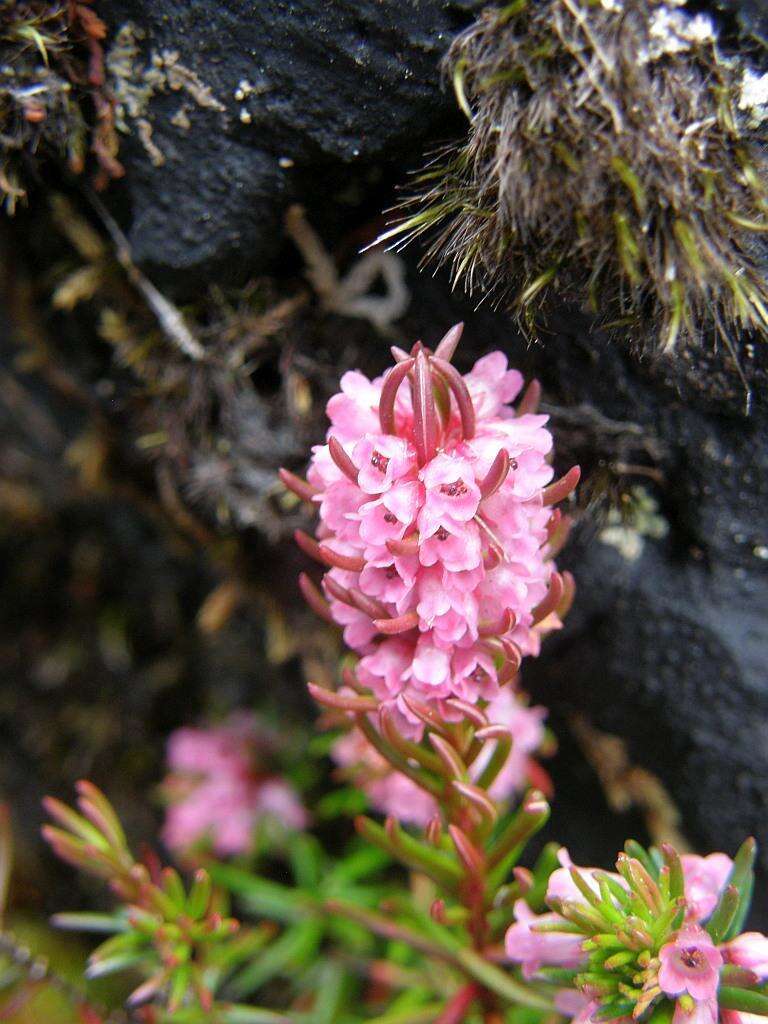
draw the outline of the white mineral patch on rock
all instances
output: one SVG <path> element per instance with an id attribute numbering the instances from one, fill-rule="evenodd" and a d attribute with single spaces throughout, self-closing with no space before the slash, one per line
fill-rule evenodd
<path id="1" fill-rule="evenodd" d="M 668 533 L 669 525 L 664 517 L 659 514 L 657 501 L 642 487 L 636 485 L 631 492 L 631 503 L 628 515 L 614 508 L 610 511 L 607 525 L 598 535 L 601 542 L 617 549 L 624 559 L 631 562 L 636 561 L 642 553 L 645 543 L 645 538 L 661 539 Z"/>
<path id="2" fill-rule="evenodd" d="M 753 128 L 757 127 L 768 118 L 768 72 L 761 75 L 749 68 L 744 71 L 739 99 L 739 109 L 746 112 L 748 125 Z"/>
<path id="3" fill-rule="evenodd" d="M 715 40 L 716 34 L 712 19 L 706 14 L 691 15 L 681 9 L 674 10 L 664 4 L 656 10 L 651 19 L 649 31 L 650 44 L 647 56 L 649 60 L 655 60 L 664 55 L 689 51 L 695 47 Z"/>

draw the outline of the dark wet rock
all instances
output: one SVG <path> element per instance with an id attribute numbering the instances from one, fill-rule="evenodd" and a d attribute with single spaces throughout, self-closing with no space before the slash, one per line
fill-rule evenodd
<path id="1" fill-rule="evenodd" d="M 413 0 L 397 5 L 368 0 L 328 4 L 271 2 L 214 4 L 191 0 L 104 0 L 99 9 L 115 35 L 129 22 L 143 34 L 127 86 L 142 87 L 144 70 L 175 53 L 185 73 L 193 72 L 208 92 L 201 102 L 178 79 L 152 96 L 134 116 L 125 115 L 131 132 L 121 156 L 127 168 L 126 187 L 131 210 L 130 238 L 137 260 L 158 270 L 184 275 L 258 268 L 281 247 L 283 209 L 292 196 L 343 212 L 370 185 L 373 161 L 402 160 L 413 167 L 421 160 L 423 142 L 446 131 L 456 104 L 441 88 L 437 65 L 450 40 L 483 5 L 477 0 Z M 151 146 L 144 148 L 139 140 L 142 119 L 152 128 Z M 154 163 L 150 149 L 157 146 Z"/>
<path id="2" fill-rule="evenodd" d="M 764 0 L 716 0 L 717 7 L 734 17 L 742 33 L 760 40 L 764 43 L 768 43 L 768 6 Z"/>

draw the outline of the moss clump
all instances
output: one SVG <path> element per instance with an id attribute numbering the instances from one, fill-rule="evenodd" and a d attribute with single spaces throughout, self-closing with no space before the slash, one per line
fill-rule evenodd
<path id="1" fill-rule="evenodd" d="M 489 290 L 497 301 L 511 301 L 529 324 L 549 292 L 585 303 L 607 323 L 640 329 L 666 349 L 715 327 L 727 342 L 733 329 L 768 331 L 765 233 L 768 229 L 766 132 L 768 112 L 753 101 L 758 77 L 742 53 L 726 52 L 713 19 L 672 0 L 518 0 L 503 7 L 488 10 L 453 43 L 444 63 L 471 126 L 467 140 L 439 155 L 419 177 L 403 221 L 388 235 L 405 239 L 432 231 L 428 258 L 450 264 L 455 279 L 472 289 Z"/>
<path id="2" fill-rule="evenodd" d="M 106 26 L 90 7 L 92 0 L 74 3 L 63 0 L 0 0 L 0 206 L 12 214 L 18 202 L 25 200 L 30 165 L 43 153 L 64 160 L 72 172 L 82 173 L 90 148 L 95 162 L 94 185 L 101 188 L 124 171 L 117 159 L 118 142 L 114 124 L 113 103 L 106 89 L 102 42 L 106 35 Z"/>

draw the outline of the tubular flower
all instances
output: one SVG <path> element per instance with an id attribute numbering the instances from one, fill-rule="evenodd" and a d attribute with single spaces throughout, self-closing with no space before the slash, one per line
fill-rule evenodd
<path id="1" fill-rule="evenodd" d="M 357 787 L 363 789 L 375 809 L 387 815 L 393 815 L 401 821 L 424 827 L 439 813 L 438 801 L 408 777 L 394 769 L 359 730 L 352 729 L 341 736 L 335 743 L 331 753 L 336 762 Z M 544 771 L 532 758 L 543 742 L 545 733 L 543 722 L 546 712 L 543 707 L 528 707 L 510 687 L 506 687 L 484 709 L 490 723 L 501 725 L 508 730 L 511 738 L 511 751 L 488 790 L 489 796 L 502 804 L 533 781 L 539 782 Z M 477 781 L 491 758 L 491 745 L 484 745 L 480 754 L 473 762 L 469 770 L 470 780 Z"/>
<path id="2" fill-rule="evenodd" d="M 298 532 L 297 543 L 326 568 L 321 591 L 305 576 L 301 587 L 312 607 L 343 628 L 345 643 L 360 656 L 356 682 L 396 714 L 400 730 L 418 739 L 424 727 L 408 708 L 409 695 L 446 713 L 445 701 L 452 697 L 471 703 L 496 698 L 500 686 L 514 678 L 523 656 L 538 653 L 541 635 L 558 626 L 573 597 L 572 577 L 557 572 L 551 558 L 567 534 L 567 522 L 551 506 L 575 488 L 579 473 L 576 467 L 555 484 L 547 458 L 553 447 L 546 416 L 534 412 L 539 389 L 535 382 L 513 409 L 524 380 L 499 351 L 485 356 L 463 377 L 449 362 L 462 330 L 457 324 L 433 352 L 417 343 L 409 354 L 393 349 L 398 363 L 373 382 L 357 371 L 346 373 L 327 408 L 331 423 L 325 444 L 314 448 L 306 482 L 282 470 L 283 483 L 318 507 L 320 520 L 315 539 Z"/>
<path id="3" fill-rule="evenodd" d="M 768 1016 L 768 997 L 760 987 L 768 973 L 768 938 L 758 933 L 739 933 L 751 895 L 755 843 L 748 839 L 733 861 L 724 854 L 679 857 L 671 847 L 647 851 L 631 841 L 617 861 L 617 874 L 573 866 L 565 850 L 560 852 L 561 867 L 550 874 L 545 901 L 549 912 L 537 915 L 523 899 L 515 905 L 516 922 L 507 930 L 506 949 L 509 959 L 522 965 L 523 974 L 557 985 L 556 1002 L 560 1005 L 572 1004 L 577 1020 L 672 1019 L 675 1024 L 750 1024 L 749 1014 Z M 712 896 L 702 910 L 703 891 Z"/>
<path id="4" fill-rule="evenodd" d="M 259 764 L 267 741 L 254 715 L 237 712 L 219 726 L 205 729 L 187 727 L 176 730 L 168 739 L 167 760 L 170 771 L 162 786 L 169 804 L 162 835 L 164 843 L 171 850 L 186 853 L 199 842 L 209 842 L 217 855 L 226 856 L 247 853 L 251 848 L 257 823 L 269 816 L 290 829 L 300 829 L 307 824 L 307 815 L 295 791 L 280 777 L 266 773 Z"/>
<path id="5" fill-rule="evenodd" d="M 682 928 L 673 940 L 662 947 L 660 953 L 659 985 L 664 993 L 671 996 L 676 996 L 686 992 L 696 1001 L 708 1001 L 716 994 L 719 981 L 719 970 L 723 963 L 723 956 L 714 944 L 710 935 L 699 926 L 693 925 Z"/>

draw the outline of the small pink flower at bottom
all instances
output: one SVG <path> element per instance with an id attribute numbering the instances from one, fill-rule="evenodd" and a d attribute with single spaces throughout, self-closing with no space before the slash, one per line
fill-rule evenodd
<path id="1" fill-rule="evenodd" d="M 717 1024 L 718 1018 L 718 1006 L 716 996 L 712 996 L 706 999 L 697 1000 L 683 995 L 676 1003 L 672 1024 Z"/>
<path id="2" fill-rule="evenodd" d="M 659 985 L 667 996 L 678 996 L 686 992 L 697 1002 L 715 998 L 718 989 L 720 968 L 723 964 L 723 956 L 714 944 L 709 934 L 697 925 L 689 925 L 680 930 L 676 938 L 662 947 L 659 954 L 661 965 L 659 972 Z"/>
<path id="3" fill-rule="evenodd" d="M 523 977 L 532 978 L 541 966 L 557 966 L 570 969 L 580 967 L 586 959 L 582 949 L 584 936 L 565 932 L 548 931 L 544 932 L 535 930 L 537 925 L 550 925 L 565 921 L 556 913 L 535 914 L 524 900 L 518 900 L 514 906 L 516 921 L 507 931 L 505 941 L 506 954 L 509 959 L 522 965 Z"/>
<path id="4" fill-rule="evenodd" d="M 684 883 L 688 920 L 698 922 L 706 920 L 714 910 L 722 890 L 725 885 L 733 867 L 733 861 L 725 853 L 713 853 L 706 856 L 691 854 L 684 854 L 681 859 L 684 876 Z"/>
<path id="5" fill-rule="evenodd" d="M 727 962 L 737 965 L 753 972 L 761 980 L 768 978 L 768 937 L 758 932 L 747 932 L 724 944 L 720 948 Z"/>
<path id="6" fill-rule="evenodd" d="M 721 1024 L 765 1024 L 765 1017 L 756 1014 L 752 1014 L 741 1011 L 727 1010 L 720 1008 L 720 1020 Z"/>
<path id="7" fill-rule="evenodd" d="M 596 1024 L 595 1015 L 601 1008 L 599 1000 L 592 995 L 577 990 L 561 989 L 555 996 L 555 1008 L 562 1014 L 571 1018 L 571 1024 Z M 612 1024 L 629 1024 L 633 1020 L 629 1015 L 624 1017 L 612 1018 Z"/>
<path id="8" fill-rule="evenodd" d="M 168 804 L 162 835 L 165 845 L 174 852 L 185 853 L 199 843 L 208 842 L 219 856 L 245 854 L 251 849 L 257 823 L 269 816 L 289 829 L 299 829 L 307 825 L 307 814 L 294 790 L 283 780 L 264 771 L 259 762 L 269 747 L 269 739 L 254 715 L 237 713 L 215 728 L 181 728 L 169 737 L 167 758 L 170 771 L 162 785 Z"/>

